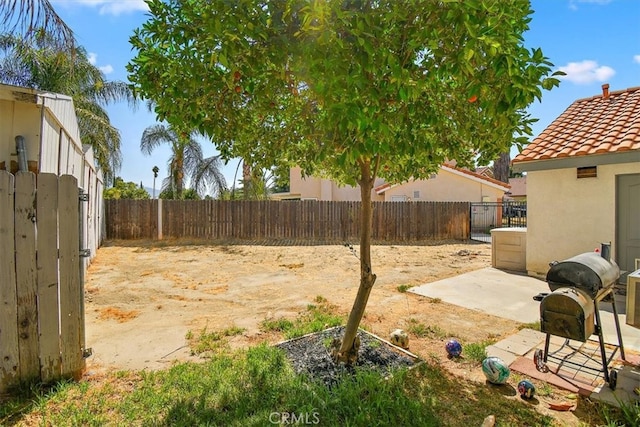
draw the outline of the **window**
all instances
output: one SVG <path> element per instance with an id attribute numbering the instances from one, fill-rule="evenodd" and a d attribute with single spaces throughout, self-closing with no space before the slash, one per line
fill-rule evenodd
<path id="1" fill-rule="evenodd" d="M 415 199 L 419 199 L 420 197 L 420 191 L 413 191 L 413 198 Z"/>
<path id="2" fill-rule="evenodd" d="M 590 178 L 597 177 L 597 166 L 590 166 L 588 167 L 581 167 L 577 168 L 577 177 L 578 179 L 585 178 Z"/>

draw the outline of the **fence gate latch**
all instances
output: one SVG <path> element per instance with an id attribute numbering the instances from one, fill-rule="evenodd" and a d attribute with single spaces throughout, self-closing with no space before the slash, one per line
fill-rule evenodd
<path id="1" fill-rule="evenodd" d="M 89 249 L 80 249 L 79 254 L 80 257 L 90 257 L 91 255 L 91 250 Z"/>
<path id="2" fill-rule="evenodd" d="M 89 194 L 86 192 L 81 188 L 79 188 L 79 200 L 81 201 L 88 202 L 89 200 Z"/>

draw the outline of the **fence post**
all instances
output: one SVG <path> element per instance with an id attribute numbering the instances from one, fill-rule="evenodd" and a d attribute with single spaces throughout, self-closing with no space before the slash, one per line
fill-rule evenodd
<path id="1" fill-rule="evenodd" d="M 16 285 L 15 262 L 14 215 L 14 189 L 15 181 L 14 176 L 6 171 L 0 171 L 0 270 L 2 274 L 0 290 L 0 341 L 0 393 L 5 391 L 11 385 L 15 384 L 19 377 L 19 364 Z"/>
<path id="2" fill-rule="evenodd" d="M 163 230 L 162 217 L 162 199 L 158 198 L 157 201 L 157 216 L 158 228 L 158 232 L 157 236 L 158 240 L 162 240 L 163 238 L 163 233 L 162 228 Z"/>

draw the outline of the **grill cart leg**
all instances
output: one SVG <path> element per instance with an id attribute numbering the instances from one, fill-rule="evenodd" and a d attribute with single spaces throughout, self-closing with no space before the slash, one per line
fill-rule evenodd
<path id="1" fill-rule="evenodd" d="M 613 291 L 610 295 L 612 307 L 616 329 L 621 358 L 623 361 L 626 360 L 625 356 L 623 343 L 622 338 L 620 325 L 616 306 L 615 299 L 615 294 Z"/>
<path id="2" fill-rule="evenodd" d="M 594 299 L 594 304 L 596 321 L 596 325 L 595 325 L 599 340 L 599 344 L 602 361 L 604 377 L 605 381 L 609 384 L 610 380 L 608 369 L 608 365 L 603 335 L 599 310 L 598 301 Z"/>
<path id="3" fill-rule="evenodd" d="M 548 333 L 547 333 L 545 339 L 545 346 L 543 356 L 543 360 L 546 364 L 547 360 L 547 357 L 549 353 L 550 338 L 550 334 Z"/>

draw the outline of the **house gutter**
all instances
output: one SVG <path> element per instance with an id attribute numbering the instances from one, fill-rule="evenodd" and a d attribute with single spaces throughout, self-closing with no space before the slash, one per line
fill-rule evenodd
<path id="1" fill-rule="evenodd" d="M 640 162 L 640 150 L 601 154 L 595 154 L 554 159 L 550 159 L 519 162 L 513 162 L 512 167 L 515 172 L 522 172 L 572 168 L 611 164 L 634 163 Z"/>

